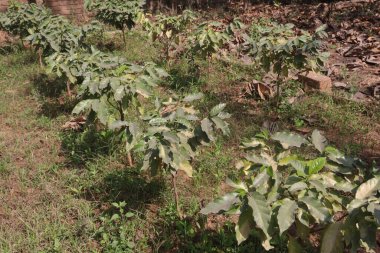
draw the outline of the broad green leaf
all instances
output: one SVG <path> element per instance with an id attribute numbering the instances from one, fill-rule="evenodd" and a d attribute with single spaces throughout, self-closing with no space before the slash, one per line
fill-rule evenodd
<path id="1" fill-rule="evenodd" d="M 274 134 L 273 134 L 271 138 L 274 140 L 279 141 L 283 147 L 283 148 L 287 149 L 290 147 L 299 147 L 303 144 L 307 143 L 307 140 L 301 136 L 297 134 L 285 132 L 278 132 Z"/>
<path id="2" fill-rule="evenodd" d="M 370 203 L 368 206 L 367 210 L 373 214 L 376 221 L 379 226 L 380 224 L 380 204 L 376 203 Z"/>
<path id="3" fill-rule="evenodd" d="M 325 148 L 327 145 L 327 140 L 318 130 L 314 130 L 311 136 L 311 139 L 313 144 L 317 150 L 321 153 L 323 153 Z"/>
<path id="4" fill-rule="evenodd" d="M 313 198 L 309 196 L 305 196 L 298 200 L 306 204 L 310 213 L 317 221 L 318 222 L 328 222 L 331 217 L 328 209 L 322 205 L 320 201 L 317 199 Z"/>
<path id="5" fill-rule="evenodd" d="M 254 148 L 265 145 L 265 144 L 266 143 L 261 140 L 254 138 L 250 139 L 252 140 L 246 142 L 242 142 L 243 147 L 246 148 Z"/>
<path id="6" fill-rule="evenodd" d="M 298 160 L 294 160 L 290 162 L 290 163 L 295 170 L 296 168 L 296 172 L 298 176 L 303 177 L 307 177 L 306 171 L 306 167 L 305 167 L 304 163 Z"/>
<path id="7" fill-rule="evenodd" d="M 288 247 L 288 253 L 301 253 L 303 252 L 303 248 L 296 239 L 291 236 L 289 236 Z"/>
<path id="8" fill-rule="evenodd" d="M 342 230 L 343 226 L 342 222 L 337 222 L 329 225 L 324 233 L 321 246 L 321 253 L 342 253 L 344 248 L 343 245 L 343 241 Z"/>
<path id="9" fill-rule="evenodd" d="M 349 213 L 350 211 L 350 213 L 356 209 L 361 207 L 368 203 L 368 201 L 364 199 L 354 199 L 348 204 L 347 209 Z"/>
<path id="10" fill-rule="evenodd" d="M 214 141 L 215 139 L 213 135 L 213 131 L 212 122 L 207 118 L 206 118 L 201 121 L 201 127 L 203 131 L 204 132 L 205 132 L 207 136 L 210 141 Z"/>
<path id="11" fill-rule="evenodd" d="M 354 159 L 350 157 L 346 156 L 337 149 L 333 147 L 329 146 L 328 145 L 325 149 L 325 151 L 328 155 L 328 158 L 332 161 L 336 163 L 340 164 L 346 167 L 352 168 L 353 167 Z"/>
<path id="12" fill-rule="evenodd" d="M 288 155 L 288 156 L 281 158 L 278 163 L 279 166 L 282 166 L 290 164 L 293 161 L 298 161 L 299 159 L 297 155 Z"/>
<path id="13" fill-rule="evenodd" d="M 200 212 L 201 214 L 205 214 L 206 215 L 212 213 L 218 213 L 221 211 L 228 211 L 232 206 L 234 204 L 238 202 L 239 202 L 238 194 L 236 193 L 229 193 L 220 198 L 218 198 L 206 205 L 206 207 L 202 208 Z"/>
<path id="14" fill-rule="evenodd" d="M 365 199 L 371 196 L 375 193 L 380 190 L 380 179 L 379 177 L 375 177 L 360 185 L 355 195 L 355 198 L 361 200 Z"/>
<path id="15" fill-rule="evenodd" d="M 228 123 L 222 120 L 221 118 L 217 117 L 212 117 L 211 119 L 215 124 L 216 128 L 221 130 L 223 134 L 228 136 L 230 133 L 229 126 L 228 128 Z"/>
<path id="16" fill-rule="evenodd" d="M 239 217 L 238 223 L 236 224 L 235 228 L 236 238 L 239 246 L 239 244 L 240 244 L 248 238 L 250 233 L 253 226 L 252 215 L 252 210 L 249 208 L 245 208 L 247 209 L 243 210 Z"/>
<path id="17" fill-rule="evenodd" d="M 223 111 L 226 106 L 226 104 L 224 103 L 220 103 L 222 104 L 219 104 L 215 106 L 211 109 L 210 114 L 212 117 L 216 116 L 221 112 Z"/>
<path id="18" fill-rule="evenodd" d="M 284 199 L 280 207 L 278 212 L 277 219 L 280 230 L 280 236 L 284 232 L 294 223 L 296 210 L 298 206 L 296 202 L 287 198 L 285 199 Z"/>
<path id="19" fill-rule="evenodd" d="M 263 156 L 264 153 L 263 153 L 259 155 L 259 156 L 255 154 L 249 154 L 245 157 L 247 160 L 256 164 L 268 166 L 268 167 L 273 165 L 272 164 L 273 159 L 271 160 L 267 158 L 270 156 L 265 155 Z"/>
<path id="20" fill-rule="evenodd" d="M 297 191 L 300 191 L 306 189 L 308 187 L 306 183 L 302 181 L 295 183 L 294 184 L 290 186 L 289 190 L 292 194 L 293 193 Z"/>
<path id="21" fill-rule="evenodd" d="M 257 226 L 263 231 L 267 238 L 270 238 L 268 231 L 269 227 L 270 219 L 271 215 L 271 211 L 264 196 L 260 194 L 257 192 L 253 192 L 252 194 L 248 196 L 248 205 L 252 208 L 253 212 L 253 217 Z"/>
<path id="22" fill-rule="evenodd" d="M 185 102 L 192 102 L 196 100 L 202 99 L 204 95 L 202 94 L 204 93 L 194 93 L 196 94 L 191 94 L 187 96 L 182 100 Z"/>
<path id="23" fill-rule="evenodd" d="M 229 178 L 226 179 L 226 184 L 227 184 L 232 187 L 236 189 L 241 189 L 245 191 L 246 192 L 248 192 L 248 188 L 246 184 L 243 182 L 235 182 L 233 181 Z"/>
<path id="24" fill-rule="evenodd" d="M 86 99 L 88 100 L 84 100 L 78 103 L 74 108 L 72 112 L 73 114 L 77 114 L 81 113 L 85 110 L 87 110 L 91 108 L 94 101 L 94 99 Z"/>
<path id="25" fill-rule="evenodd" d="M 308 161 L 307 164 L 308 175 L 312 175 L 317 173 L 322 169 L 323 169 L 326 163 L 326 159 L 325 157 L 321 157 L 313 160 Z"/>
<path id="26" fill-rule="evenodd" d="M 260 173 L 255 177 L 254 178 L 252 182 L 252 187 L 258 188 L 259 187 L 268 181 L 269 177 L 270 179 L 269 175 L 268 175 L 266 170 L 264 170 L 264 171 Z"/>

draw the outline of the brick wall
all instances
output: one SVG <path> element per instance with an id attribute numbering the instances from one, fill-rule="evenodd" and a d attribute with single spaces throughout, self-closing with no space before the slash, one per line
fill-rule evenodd
<path id="1" fill-rule="evenodd" d="M 67 16 L 71 16 L 80 17 L 84 16 L 83 0 L 45 0 L 44 2 L 47 7 L 51 8 L 54 14 L 59 14 Z M 6 11 L 9 1 L 10 0 L 0 0 L 0 11 Z M 28 0 L 19 0 L 17 1 L 24 2 L 28 2 Z M 37 0 L 36 2 L 40 4 L 43 0 Z"/>
<path id="2" fill-rule="evenodd" d="M 9 1 L 5 0 L 0 0 L 0 11 L 5 11 L 7 7 L 7 2 Z"/>
<path id="3" fill-rule="evenodd" d="M 53 13 L 68 16 L 74 16 L 79 17 L 84 15 L 83 0 L 45 0 L 45 5 L 50 8 L 52 9 Z"/>

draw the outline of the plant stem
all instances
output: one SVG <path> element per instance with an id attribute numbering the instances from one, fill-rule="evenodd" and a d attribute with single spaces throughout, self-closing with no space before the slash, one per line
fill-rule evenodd
<path id="1" fill-rule="evenodd" d="M 176 205 L 177 213 L 180 219 L 182 220 L 183 218 L 181 210 L 179 204 L 179 198 L 178 191 L 176 185 L 176 177 L 177 173 L 173 174 L 172 175 L 172 181 L 174 192 L 175 201 Z"/>
<path id="2" fill-rule="evenodd" d="M 126 41 L 125 30 L 124 26 L 121 30 L 122 32 L 122 36 L 125 50 L 127 48 Z"/>
<path id="3" fill-rule="evenodd" d="M 66 83 L 67 91 L 68 96 L 71 97 L 72 95 L 70 86 L 70 82 L 69 79 Z"/>
<path id="4" fill-rule="evenodd" d="M 280 85 L 282 81 L 281 77 L 280 79 L 280 74 L 277 75 L 276 86 L 276 105 L 278 108 L 280 101 Z"/>
<path id="5" fill-rule="evenodd" d="M 42 55 L 42 51 L 40 48 L 38 51 L 39 59 L 40 68 L 41 67 L 43 67 Z"/>
<path id="6" fill-rule="evenodd" d="M 117 108 L 119 112 L 120 116 L 120 120 L 123 121 L 125 121 L 125 116 L 123 111 L 122 102 L 118 102 L 118 108 Z M 132 167 L 134 166 L 133 158 L 131 153 L 129 150 L 127 153 L 127 158 L 129 166 Z M 123 131 L 126 129 L 124 128 L 121 130 Z"/>
<path id="7" fill-rule="evenodd" d="M 130 167 L 133 167 L 134 165 L 132 155 L 130 151 L 128 151 L 127 154 L 127 159 Z"/>

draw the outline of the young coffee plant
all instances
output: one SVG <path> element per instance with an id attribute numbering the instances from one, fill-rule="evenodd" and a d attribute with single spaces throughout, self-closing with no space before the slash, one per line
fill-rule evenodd
<path id="1" fill-rule="evenodd" d="M 92 112 L 89 116 L 93 115 L 104 125 L 112 129 L 116 129 L 117 122 L 133 121 L 144 110 L 140 102 L 140 97 L 148 98 L 152 93 L 153 89 L 168 73 L 152 64 L 148 64 L 141 66 L 129 63 L 121 58 L 107 58 L 100 65 L 100 71 L 90 71 L 83 74 L 84 79 L 79 88 L 79 96 L 85 98 L 74 108 L 73 113 L 76 114 L 86 111 Z M 133 161 L 130 153 L 127 152 L 129 165 L 133 166 Z M 117 132 L 122 132 L 128 126 L 122 125 Z"/>
<path id="2" fill-rule="evenodd" d="M 110 0 L 106 1 L 98 0 L 86 0 L 85 5 L 87 9 L 95 13 L 95 18 L 100 21 L 108 25 L 114 26 L 114 27 L 122 32 L 123 42 L 126 47 L 125 29 L 132 29 L 136 24 L 137 19 L 139 14 L 143 12 L 142 8 L 145 4 L 145 0 L 127 0 L 129 1 L 121 0 Z"/>
<path id="3" fill-rule="evenodd" d="M 236 39 L 237 31 L 244 28 L 244 24 L 238 19 L 234 19 L 233 21 L 228 24 L 226 24 L 219 22 L 207 22 L 201 23 L 195 31 L 188 37 L 186 42 L 187 48 L 185 55 L 188 59 L 190 67 L 195 70 L 197 67 L 195 63 L 195 57 L 199 56 L 208 62 L 208 66 L 209 68 L 210 61 L 213 56 L 217 55 L 226 44 L 232 40 Z"/>
<path id="4" fill-rule="evenodd" d="M 332 146 L 328 146 L 327 139 L 316 129 L 308 139 L 296 134 L 281 132 L 271 135 L 267 132 L 259 134 L 254 138 L 242 144 L 246 151 L 245 158 L 236 165 L 241 174 L 242 181 L 232 179 L 226 182 L 236 190 L 207 205 L 201 212 L 205 214 L 223 212 L 239 214 L 239 219 L 236 225 L 236 237 L 239 244 L 252 235 L 258 237 L 262 242 L 263 247 L 268 251 L 286 241 L 289 252 L 301 252 L 310 245 L 309 235 L 321 234 L 321 253 L 333 253 L 346 252 L 345 248 L 355 253 L 360 248 L 370 251 L 376 249 L 376 232 L 380 226 L 380 173 L 379 168 L 369 166 L 359 159 L 348 157 Z"/>
<path id="5" fill-rule="evenodd" d="M 50 10 L 40 5 L 32 4 L 22 4 L 18 2 L 12 2 L 8 8 L 7 12 L 4 15 L 3 13 L 0 22 L 0 28 L 5 31 L 15 36 L 18 36 L 22 39 L 30 35 L 30 29 L 37 29 L 40 23 L 47 19 L 51 14 Z"/>
<path id="6" fill-rule="evenodd" d="M 212 108 L 208 117 L 201 119 L 199 110 L 194 107 L 194 102 L 202 98 L 202 93 L 188 95 L 182 100 L 169 99 L 166 103 L 156 99 L 155 106 L 155 110 L 150 112 L 147 116 L 142 117 L 145 123 L 138 125 L 136 123 L 118 122 L 119 127 L 125 123 L 127 138 L 127 149 L 137 152 L 143 152 L 144 158 L 143 160 L 142 171 L 149 170 L 151 175 L 161 174 L 166 172 L 172 174 L 173 185 L 178 214 L 181 218 L 181 212 L 178 202 L 178 195 L 176 185 L 176 176 L 178 170 L 182 170 L 190 177 L 192 177 L 193 171 L 191 162 L 200 146 L 205 145 L 216 140 L 215 134 L 219 129 L 224 135 L 229 135 L 229 130 L 228 123 L 224 121 L 230 116 L 228 113 L 224 112 L 225 104 L 220 104 Z"/>
<path id="7" fill-rule="evenodd" d="M 229 39 L 228 33 L 224 29 L 224 25 L 219 22 L 205 22 L 200 24 L 192 36 L 189 37 L 189 44 L 191 45 L 193 53 L 198 54 L 206 59 L 210 58 L 220 50 L 220 49 Z"/>
<path id="8" fill-rule="evenodd" d="M 178 47 L 180 43 L 181 39 L 181 35 L 186 34 L 189 24 L 196 19 L 194 13 L 186 9 L 182 14 L 175 16 L 158 15 L 154 17 L 154 21 L 151 22 L 149 19 L 145 18 L 143 22 L 143 28 L 147 31 L 149 36 L 154 41 L 158 40 L 164 45 L 165 57 L 168 62 L 170 55 L 170 49 Z"/>
<path id="9" fill-rule="evenodd" d="M 67 91 L 69 96 L 71 96 L 71 90 L 70 86 L 78 84 L 79 86 L 85 79 L 85 73 L 96 73 L 100 74 L 103 71 L 111 67 L 115 68 L 119 66 L 123 60 L 117 57 L 114 57 L 107 54 L 101 52 L 92 47 L 91 47 L 89 53 L 85 50 L 78 49 L 74 49 L 68 52 L 57 52 L 53 54 L 46 58 L 47 65 L 46 70 L 47 73 L 53 73 L 60 77 L 64 77 L 67 82 Z"/>
<path id="10" fill-rule="evenodd" d="M 324 63 L 329 55 L 327 52 L 320 52 L 321 44 L 320 39 L 326 37 L 325 26 L 318 28 L 313 35 L 303 31 L 301 35 L 297 35 L 293 29 L 294 25 L 290 24 L 280 25 L 272 22 L 271 26 L 256 26 L 251 33 L 252 37 L 246 36 L 247 43 L 249 50 L 251 56 L 259 63 L 263 70 L 267 73 L 271 71 L 277 76 L 276 84 L 277 90 L 277 97 L 279 100 L 280 92 L 280 86 L 284 79 L 288 77 L 290 71 L 302 71 L 317 70 L 325 65 Z"/>
<path id="11" fill-rule="evenodd" d="M 86 38 L 89 34 L 99 30 L 100 28 L 96 22 L 92 22 L 88 24 L 81 27 L 77 27 L 75 26 L 65 18 L 61 16 L 51 16 L 42 22 L 34 29 L 29 29 L 29 36 L 23 39 L 27 41 L 37 49 L 40 53 L 40 64 L 41 62 L 41 56 L 48 56 L 52 54 L 57 53 L 64 52 L 69 54 L 75 51 L 86 49 L 88 47 L 84 42 Z"/>

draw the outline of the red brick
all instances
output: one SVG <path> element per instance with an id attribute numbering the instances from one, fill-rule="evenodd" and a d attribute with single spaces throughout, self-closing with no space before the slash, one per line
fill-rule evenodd
<path id="1" fill-rule="evenodd" d="M 332 83 L 330 78 L 324 75 L 313 72 L 307 72 L 298 75 L 298 80 L 304 84 L 305 84 L 306 88 L 311 88 L 320 90 L 326 92 L 331 92 L 332 87 Z"/>

